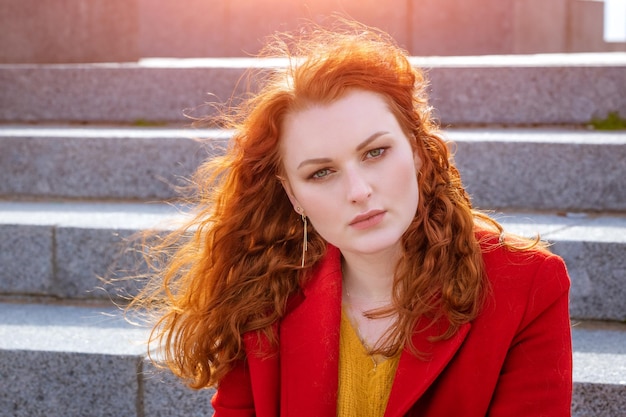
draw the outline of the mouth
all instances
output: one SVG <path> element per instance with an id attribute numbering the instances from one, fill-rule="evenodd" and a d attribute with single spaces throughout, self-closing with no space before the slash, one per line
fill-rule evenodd
<path id="1" fill-rule="evenodd" d="M 378 224 L 382 221 L 386 211 L 382 210 L 371 210 L 365 213 L 357 215 L 349 224 L 351 226 L 357 229 L 363 229 L 368 228 L 374 226 Z"/>

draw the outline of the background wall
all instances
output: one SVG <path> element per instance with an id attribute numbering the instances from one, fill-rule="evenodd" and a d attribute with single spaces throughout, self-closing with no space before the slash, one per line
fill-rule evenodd
<path id="1" fill-rule="evenodd" d="M 203 0 L 54 0 L 0 0 L 0 62 L 9 63 L 132 62 L 142 57 L 169 57 L 244 56 L 256 53 L 267 35 L 277 30 L 293 30 L 303 18 L 319 22 L 331 13 L 338 12 L 387 31 L 404 47 L 414 55 L 463 55 L 537 53 L 626 51 L 626 43 L 605 43 L 602 38 L 604 1 L 600 0 L 386 0 Z"/>

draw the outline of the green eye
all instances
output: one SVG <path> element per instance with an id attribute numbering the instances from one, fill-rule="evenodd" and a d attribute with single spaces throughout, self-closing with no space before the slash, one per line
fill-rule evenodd
<path id="1" fill-rule="evenodd" d="M 378 149 L 374 149 L 367 152 L 367 157 L 372 158 L 378 157 L 380 156 L 384 153 L 384 149 L 382 148 L 376 148 Z"/>
<path id="2" fill-rule="evenodd" d="M 330 173 L 330 170 L 328 169 L 321 169 L 323 170 L 316 171 L 312 176 L 313 179 L 318 179 L 322 178 L 326 176 Z"/>

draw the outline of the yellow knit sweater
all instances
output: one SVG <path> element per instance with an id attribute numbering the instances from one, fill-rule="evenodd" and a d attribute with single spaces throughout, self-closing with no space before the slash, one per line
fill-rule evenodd
<path id="1" fill-rule="evenodd" d="M 382 417 L 385 411 L 399 359 L 399 354 L 392 358 L 374 357 L 368 354 L 346 313 L 342 311 L 340 334 L 339 381 L 337 416 L 342 417 Z"/>

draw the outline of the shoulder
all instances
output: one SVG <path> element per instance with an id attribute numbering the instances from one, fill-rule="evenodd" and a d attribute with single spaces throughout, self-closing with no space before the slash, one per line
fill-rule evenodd
<path id="1" fill-rule="evenodd" d="M 515 249 L 499 243 L 498 235 L 482 233 L 479 238 L 486 278 L 489 284 L 490 297 L 494 302 L 507 305 L 511 309 L 515 309 L 527 316 L 531 316 L 547 308 L 558 299 L 569 296 L 570 281 L 565 264 L 562 258 L 539 246 L 528 249 Z"/>
<path id="2" fill-rule="evenodd" d="M 525 249 L 516 248 L 514 244 L 512 247 L 500 242 L 498 234 L 489 232 L 478 232 L 477 236 L 486 272 L 490 281 L 497 280 L 503 278 L 517 278 L 525 281 L 532 280 L 537 274 L 546 275 L 551 275 L 555 273 L 560 276 L 567 276 L 565 264 L 562 258 L 552 253 L 545 247 L 538 245 Z"/>

